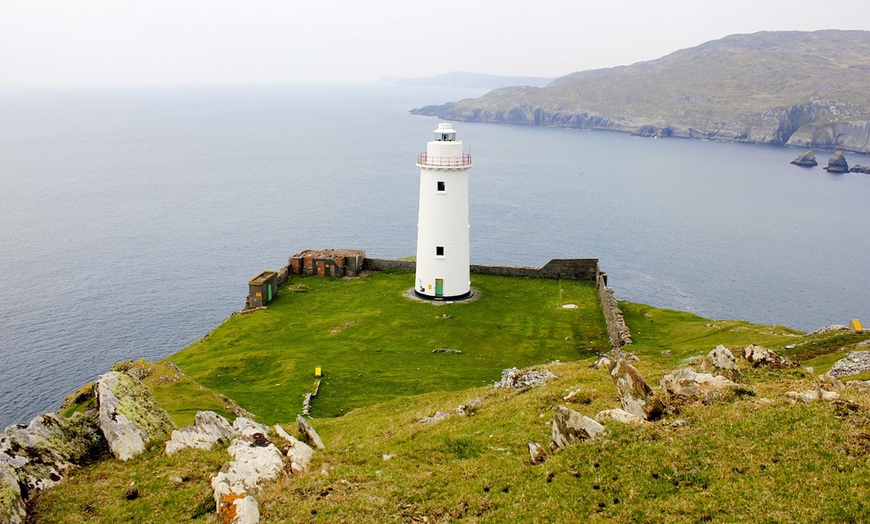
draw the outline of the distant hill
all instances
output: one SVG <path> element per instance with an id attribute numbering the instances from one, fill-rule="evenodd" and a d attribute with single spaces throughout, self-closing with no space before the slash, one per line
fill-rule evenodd
<path id="1" fill-rule="evenodd" d="M 399 78 L 387 78 L 382 81 L 402 85 L 408 85 L 442 87 L 469 88 L 494 89 L 509 86 L 523 86 L 542 87 L 552 82 L 554 78 L 523 76 L 503 76 L 464 72 L 453 72 L 429 77 L 409 79 Z"/>
<path id="2" fill-rule="evenodd" d="M 479 98 L 416 109 L 411 113 L 437 116 L 449 120 L 505 123 L 623 131 L 645 136 L 673 136 L 839 149 L 870 153 L 870 31 L 825 30 L 813 32 L 763 32 L 745 35 L 734 35 L 676 52 L 656 60 L 612 68 L 577 72 L 559 78 L 544 87 L 507 87 L 494 90 Z"/>

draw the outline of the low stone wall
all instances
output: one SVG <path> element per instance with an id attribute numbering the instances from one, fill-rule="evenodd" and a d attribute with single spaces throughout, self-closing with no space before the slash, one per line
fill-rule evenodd
<path id="1" fill-rule="evenodd" d="M 544 266 L 539 268 L 534 267 L 470 264 L 470 272 L 474 274 L 484 274 L 506 276 L 538 278 L 550 278 L 580 280 L 596 282 L 599 276 L 598 259 L 553 259 Z M 363 269 L 374 271 L 394 270 L 407 271 L 415 271 L 416 265 L 414 261 L 366 258 L 364 262 Z"/>
<path id="2" fill-rule="evenodd" d="M 619 307 L 613 288 L 607 287 L 606 282 L 606 274 L 601 273 L 598 278 L 598 287 L 601 305 L 604 313 L 611 345 L 611 347 L 615 349 L 632 343 L 630 331 L 625 322 L 622 311 Z"/>

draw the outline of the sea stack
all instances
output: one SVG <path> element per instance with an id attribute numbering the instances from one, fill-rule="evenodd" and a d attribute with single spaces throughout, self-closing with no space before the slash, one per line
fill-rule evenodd
<path id="1" fill-rule="evenodd" d="M 435 136 L 433 141 L 428 142 L 426 152 L 418 155 L 417 165 L 420 169 L 420 182 L 415 294 L 421 298 L 432 300 L 457 300 L 467 298 L 472 294 L 470 286 L 469 209 L 469 185 L 468 172 L 472 165 L 471 156 L 463 152 L 463 143 L 456 140 L 456 132 L 449 123 L 441 123 L 434 132 Z"/>
<path id="2" fill-rule="evenodd" d="M 834 155 L 830 159 L 827 167 L 823 168 L 830 173 L 845 173 L 849 172 L 849 167 L 847 162 L 842 152 L 843 151 L 836 151 Z"/>
<path id="3" fill-rule="evenodd" d="M 812 167 L 817 166 L 818 163 L 812 150 L 809 150 L 804 153 L 791 162 L 791 164 L 803 167 Z"/>

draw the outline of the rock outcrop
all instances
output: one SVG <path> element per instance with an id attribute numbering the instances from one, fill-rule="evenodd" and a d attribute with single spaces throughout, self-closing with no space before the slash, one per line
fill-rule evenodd
<path id="1" fill-rule="evenodd" d="M 219 518 L 222 522 L 243 523 L 255 523 L 259 521 L 259 506 L 253 495 L 259 492 L 264 482 L 275 479 L 284 468 L 284 457 L 280 450 L 262 433 L 255 433 L 249 436 L 236 437 L 227 450 L 234 460 L 226 464 L 218 474 L 212 478 L 211 485 L 214 490 L 214 497 Z"/>
<path id="2" fill-rule="evenodd" d="M 16 425 L 6 428 L 0 436 L 0 522 L 17 523 L 24 521 L 26 503 L 39 492 L 60 482 L 72 469 L 95 461 L 107 451 L 107 444 L 94 418 L 78 413 L 68 419 L 52 413 L 36 416 L 27 426 Z"/>
<path id="3" fill-rule="evenodd" d="M 531 441 L 527 443 L 530 459 L 530 465 L 536 465 L 542 463 L 547 459 L 547 455 L 546 451 L 542 445 L 537 442 Z"/>
<path id="4" fill-rule="evenodd" d="M 691 366 L 677 369 L 663 376 L 661 380 L 661 387 L 667 394 L 677 402 L 686 403 L 701 401 L 706 402 L 715 394 L 724 389 L 738 386 L 734 382 L 723 376 L 706 373 L 697 373 Z"/>
<path id="5" fill-rule="evenodd" d="M 818 163 L 814 154 L 813 150 L 809 150 L 804 153 L 791 162 L 791 164 L 803 167 L 812 167 L 817 166 Z"/>
<path id="6" fill-rule="evenodd" d="M 212 448 L 216 444 L 228 442 L 237 435 L 232 425 L 223 417 L 211 411 L 205 411 L 196 413 L 194 425 L 172 431 L 170 440 L 166 442 L 165 450 L 167 454 L 171 455 L 184 448 L 191 448 L 207 450 Z"/>
<path id="7" fill-rule="evenodd" d="M 99 377 L 98 383 L 99 423 L 112 454 L 121 460 L 126 461 L 143 452 L 148 442 L 165 438 L 174 427 L 167 413 L 160 407 L 146 387 L 133 377 L 123 372 L 110 372 Z"/>
<path id="8" fill-rule="evenodd" d="M 315 450 L 303 442 L 298 440 L 283 429 L 279 424 L 274 425 L 277 434 L 285 441 L 281 448 L 289 460 L 291 473 L 296 476 L 300 476 L 307 471 L 311 460 L 315 454 Z"/>
<path id="9" fill-rule="evenodd" d="M 777 354 L 773 351 L 758 345 L 750 344 L 744 348 L 743 357 L 755 367 L 793 368 L 798 367 L 797 363 L 791 361 L 784 357 Z"/>
<path id="10" fill-rule="evenodd" d="M 850 352 L 843 358 L 834 363 L 828 374 L 833 377 L 840 377 L 854 375 L 870 370 L 870 351 L 861 351 L 857 352 Z"/>
<path id="11" fill-rule="evenodd" d="M 596 421 L 564 406 L 558 405 L 555 409 L 552 425 L 552 435 L 553 443 L 556 448 L 561 448 L 577 442 L 590 439 L 601 433 L 605 430 L 604 426 Z"/>
<path id="12" fill-rule="evenodd" d="M 557 376 L 548 370 L 540 370 L 528 369 L 520 370 L 516 368 L 503 370 L 501 381 L 493 385 L 497 388 L 504 388 L 519 391 L 525 391 L 532 388 L 542 386 Z"/>
<path id="13" fill-rule="evenodd" d="M 664 410 L 664 404 L 654 393 L 637 369 L 621 358 L 611 370 L 611 376 L 616 385 L 619 399 L 623 410 L 647 420 L 654 420 L 659 419 Z"/>
<path id="14" fill-rule="evenodd" d="M 843 155 L 842 151 L 836 151 L 834 155 L 830 158 L 828 164 L 824 169 L 830 173 L 835 173 L 840 174 L 849 172 L 849 167 L 844 155 Z"/>

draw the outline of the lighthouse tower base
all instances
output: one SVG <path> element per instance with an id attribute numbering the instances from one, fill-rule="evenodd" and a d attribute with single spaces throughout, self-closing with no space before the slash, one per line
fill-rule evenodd
<path id="1" fill-rule="evenodd" d="M 463 303 L 472 302 L 478 299 L 481 292 L 471 289 L 465 294 L 457 296 L 446 297 L 442 296 L 435 297 L 422 294 L 413 288 L 409 288 L 403 295 L 404 297 L 422 302 L 432 303 L 434 305 L 443 305 L 455 303 Z"/>

